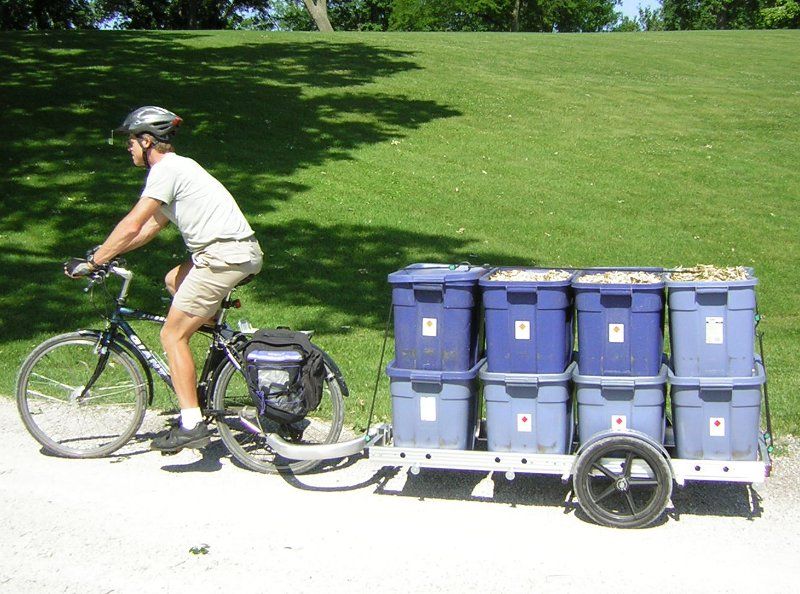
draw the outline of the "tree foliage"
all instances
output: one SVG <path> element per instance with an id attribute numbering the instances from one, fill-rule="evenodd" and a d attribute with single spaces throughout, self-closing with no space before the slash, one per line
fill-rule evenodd
<path id="1" fill-rule="evenodd" d="M 702 29 L 745 29 L 768 28 L 798 28 L 800 24 L 800 3 L 796 0 L 662 0 L 664 28 L 671 30 Z"/>
<path id="2" fill-rule="evenodd" d="M 39 30 L 93 28 L 97 26 L 99 20 L 99 16 L 95 3 L 91 0 L 1 0 L 0 5 L 0 29 L 7 30 Z"/>
<path id="3" fill-rule="evenodd" d="M 507 22 L 511 12 L 511 0 L 394 0 L 392 13 L 390 19 L 390 28 L 394 30 L 411 31 L 490 31 L 507 30 Z"/>
<path id="4" fill-rule="evenodd" d="M 612 30 L 615 32 L 637 32 L 642 31 L 642 28 L 638 20 L 639 19 L 632 19 L 628 16 L 624 16 L 614 27 Z"/>
<path id="5" fill-rule="evenodd" d="M 777 0 L 773 6 L 762 8 L 761 13 L 761 17 L 766 28 L 800 28 L 800 2 L 793 0 Z"/>
<path id="6" fill-rule="evenodd" d="M 613 25 L 619 19 L 614 9 L 620 0 L 394 0 L 390 23 L 390 29 L 413 31 L 559 31 L 563 32 L 600 31 Z"/>
<path id="7" fill-rule="evenodd" d="M 97 3 L 105 19 L 110 20 L 117 28 L 140 29 L 229 29 L 236 28 L 242 24 L 247 13 L 251 19 L 260 17 L 266 19 L 269 1 L 247 0 L 98 0 Z"/>
<path id="8" fill-rule="evenodd" d="M 637 20 L 640 26 L 643 31 L 661 31 L 665 29 L 663 10 L 659 8 L 653 8 L 647 7 L 643 8 L 639 7 Z"/>
<path id="9" fill-rule="evenodd" d="M 622 0 L 555 0 L 550 5 L 552 11 L 550 17 L 553 23 L 552 30 L 564 32 L 593 32 L 600 31 L 611 25 L 617 20 L 618 16 L 614 9 Z M 546 29 L 525 29 L 529 30 L 548 30 Z"/>
<path id="10" fill-rule="evenodd" d="M 327 5 L 328 17 L 334 29 L 341 31 L 384 31 L 388 29 L 389 17 L 392 11 L 393 0 L 328 0 Z M 302 0 L 278 0 L 273 3 L 275 19 L 280 29 L 293 30 L 312 30 L 316 29 L 314 22 L 308 13 Z"/>
<path id="11" fill-rule="evenodd" d="M 118 28 L 145 29 L 225 29 L 241 27 L 245 22 L 258 23 L 269 19 L 270 0 L 3 0 L 0 4 L 0 28 L 30 30 L 95 28 L 102 25 Z"/>
<path id="12" fill-rule="evenodd" d="M 229 29 L 234 28 L 304 30 L 317 30 L 315 20 L 324 26 L 328 20 L 334 30 L 373 31 L 531 31 L 542 32 L 641 31 L 693 29 L 798 28 L 800 24 L 800 0 L 661 0 L 661 7 L 640 9 L 637 18 L 623 17 L 616 9 L 622 0 L 94 0 L 0 0 L 0 29 L 46 30 L 109 27 L 128 29 Z M 317 11 L 316 19 L 312 19 L 310 13 Z"/>
<path id="13" fill-rule="evenodd" d="M 332 23 L 337 30 L 345 30 L 384 31 L 388 29 L 390 15 L 392 11 L 393 0 L 328 0 L 328 11 Z"/>
<path id="14" fill-rule="evenodd" d="M 663 0 L 663 7 L 665 24 L 667 29 L 740 29 L 753 28 L 757 27 L 761 0 Z"/>

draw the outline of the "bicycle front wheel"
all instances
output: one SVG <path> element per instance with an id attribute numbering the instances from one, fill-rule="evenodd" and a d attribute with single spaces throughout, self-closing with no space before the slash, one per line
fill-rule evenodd
<path id="1" fill-rule="evenodd" d="M 290 472 L 300 474 L 308 472 L 319 465 L 321 461 L 293 461 L 280 457 L 267 447 L 265 440 L 258 430 L 259 426 L 266 433 L 277 433 L 288 441 L 300 444 L 327 444 L 336 443 L 341 433 L 344 420 L 343 390 L 337 377 L 326 364 L 326 375 L 320 405 L 300 422 L 287 426 L 258 416 L 244 375 L 228 362 L 219 372 L 213 390 L 213 408 L 221 413 L 217 418 L 220 437 L 230 453 L 244 466 L 254 471 L 266 473 Z"/>
<path id="2" fill-rule="evenodd" d="M 88 392 L 83 394 L 85 387 L 96 368 L 99 358 L 97 347 L 100 337 L 99 333 L 86 331 L 60 335 L 46 341 L 37 347 L 23 363 L 18 376 L 16 394 L 18 409 L 27 430 L 47 451 L 60 456 L 72 458 L 100 457 L 112 453 L 127 443 L 141 425 L 147 401 L 148 385 L 139 365 L 130 355 L 115 345 L 109 347 L 109 358 L 103 372 Z"/>

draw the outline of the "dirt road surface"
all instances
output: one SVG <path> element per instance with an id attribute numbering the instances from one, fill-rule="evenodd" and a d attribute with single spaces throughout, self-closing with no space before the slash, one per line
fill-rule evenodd
<path id="1" fill-rule="evenodd" d="M 92 594 L 158 592 L 504 592 L 699 592 L 796 591 L 800 578 L 800 468 L 797 443 L 792 441 L 766 484 L 752 488 L 723 484 L 696 484 L 675 490 L 669 516 L 660 524 L 644 530 L 614 530 L 592 524 L 567 498 L 569 489 L 557 477 L 519 476 L 509 483 L 502 474 L 427 471 L 413 477 L 403 469 L 376 469 L 366 457 L 346 461 L 323 473 L 297 477 L 256 474 L 234 464 L 217 439 L 202 453 L 187 451 L 167 457 L 148 450 L 149 439 L 165 419 L 150 415 L 139 439 L 114 456 L 97 460 L 66 460 L 45 455 L 24 429 L 12 401 L 0 397 L 0 504 L 0 591 Z"/>

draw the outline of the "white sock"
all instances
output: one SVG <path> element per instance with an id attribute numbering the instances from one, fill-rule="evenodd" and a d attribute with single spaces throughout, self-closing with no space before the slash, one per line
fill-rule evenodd
<path id="1" fill-rule="evenodd" d="M 199 423 L 203 420 L 200 407 L 195 408 L 181 409 L 181 424 L 182 428 L 189 430 L 194 428 Z"/>

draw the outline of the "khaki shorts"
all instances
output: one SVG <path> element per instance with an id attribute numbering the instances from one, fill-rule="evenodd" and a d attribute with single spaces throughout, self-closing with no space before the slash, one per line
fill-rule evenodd
<path id="1" fill-rule="evenodd" d="M 248 276 L 257 274 L 261 270 L 263 254 L 258 243 L 255 239 L 236 241 L 222 241 L 211 244 L 192 254 L 193 265 L 174 295 L 172 305 L 182 312 L 206 318 L 214 315 L 218 310 L 222 301 L 230 291 L 234 287 Z"/>

